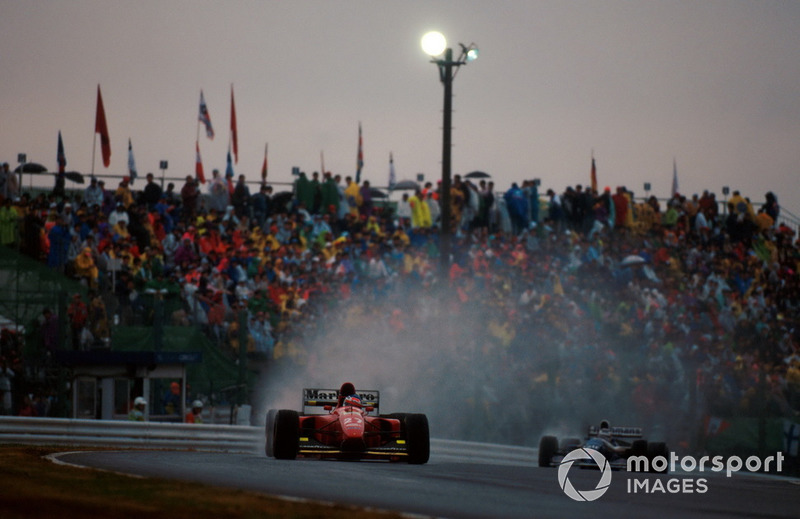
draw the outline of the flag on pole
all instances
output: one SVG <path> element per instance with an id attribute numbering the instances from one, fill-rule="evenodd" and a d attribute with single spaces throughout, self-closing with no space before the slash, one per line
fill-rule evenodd
<path id="1" fill-rule="evenodd" d="M 598 189 L 598 187 L 596 165 L 594 157 L 592 155 L 591 166 L 591 189 L 596 193 Z"/>
<path id="2" fill-rule="evenodd" d="M 231 152 L 230 146 L 227 153 L 227 162 L 225 175 L 228 188 L 230 193 L 232 194 L 234 190 L 234 186 L 232 180 L 234 176 L 234 173 Z"/>
<path id="3" fill-rule="evenodd" d="M 110 141 L 106 118 L 101 93 L 100 86 L 98 83 L 97 96 L 96 118 L 95 133 L 99 133 L 101 138 L 101 148 L 103 159 L 103 164 L 107 169 L 110 164 L 110 158 L 111 154 Z"/>
<path id="4" fill-rule="evenodd" d="M 129 137 L 128 158 L 128 166 L 130 182 L 132 186 L 137 176 L 137 170 L 133 153 L 131 140 Z"/>
<path id="5" fill-rule="evenodd" d="M 213 140 L 215 134 L 212 125 L 202 89 L 200 95 L 199 116 L 199 121 L 203 123 L 206 129 L 207 137 Z"/>
<path id="6" fill-rule="evenodd" d="M 675 159 L 673 159 L 673 168 L 672 191 L 672 196 L 673 196 L 678 193 L 679 193 L 679 186 L 678 181 L 677 168 Z"/>
<path id="7" fill-rule="evenodd" d="M 231 139 L 233 152 L 235 163 L 239 164 L 238 163 L 238 142 L 237 127 L 235 105 L 234 100 L 234 96 L 233 85 L 231 85 L 231 122 L 230 120 L 231 128 Z"/>
<path id="8" fill-rule="evenodd" d="M 793 457 L 798 457 L 798 449 L 800 445 L 800 424 L 792 422 L 788 420 L 784 420 L 783 434 L 783 452 Z"/>
<path id="9" fill-rule="evenodd" d="M 361 122 L 359 122 L 358 146 L 357 159 L 357 164 L 356 181 L 355 179 L 356 184 L 360 184 L 360 180 L 361 174 L 363 167 L 364 162 L 363 157 L 363 146 L 362 131 Z"/>
<path id="10" fill-rule="evenodd" d="M 57 153 L 58 173 L 62 176 L 65 172 L 65 168 L 67 163 L 65 155 L 64 147 L 60 130 L 59 131 L 58 136 Z"/>
<path id="11" fill-rule="evenodd" d="M 390 190 L 393 188 L 396 182 L 396 178 L 395 169 L 394 165 L 392 152 L 390 152 L 389 167 L 389 180 L 388 185 Z"/>
<path id="12" fill-rule="evenodd" d="M 196 178 L 201 184 L 205 184 L 205 179 L 203 166 L 199 146 L 199 141 L 196 141 Z"/>
<path id="13" fill-rule="evenodd" d="M 264 159 L 261 170 L 261 174 L 262 182 L 266 182 L 267 177 L 268 173 L 268 143 L 265 143 L 265 152 Z"/>
<path id="14" fill-rule="evenodd" d="M 320 151 L 321 170 L 320 172 L 323 177 L 324 177 L 325 173 L 324 158 L 323 150 Z"/>

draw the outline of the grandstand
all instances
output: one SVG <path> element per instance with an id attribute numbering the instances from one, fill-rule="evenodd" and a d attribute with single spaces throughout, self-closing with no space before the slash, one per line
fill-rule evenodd
<path id="1" fill-rule="evenodd" d="M 365 214 L 351 207 L 342 213 L 298 203 L 291 195 L 285 207 L 273 208 L 263 228 L 250 222 L 247 206 L 216 215 L 202 209 L 191 221 L 180 217 L 181 199 L 170 200 L 164 213 L 136 201 L 126 209 L 132 219 L 130 238 L 103 225 L 117 202 L 112 193 L 98 224 L 91 227 L 97 275 L 65 266 L 45 266 L 50 257 L 41 249 L 31 258 L 30 236 L 21 235 L 2 253 L 0 312 L 21 328 L 12 333 L 25 338 L 18 365 L 15 411 L 21 406 L 19 394 L 41 392 L 54 403 L 64 396 L 58 385 L 69 379 L 69 366 L 48 361 L 47 349 L 73 349 L 74 339 L 67 320 L 71 297 L 100 302 L 107 311 L 108 332 L 79 345 L 82 350 L 200 352 L 204 361 L 187 367 L 188 396 L 224 405 L 251 404 L 258 410 L 267 399 L 280 398 L 288 380 L 335 377 L 350 364 L 360 366 L 368 384 L 386 380 L 416 389 L 401 397 L 410 408 L 437 408 L 433 425 L 444 435 L 458 438 L 526 444 L 547 423 L 566 428 L 613 413 L 618 422 L 640 423 L 684 449 L 761 450 L 779 445 L 784 425 L 800 422 L 800 359 L 797 320 L 800 304 L 796 216 L 744 200 L 729 207 L 727 198 L 701 219 L 690 199 L 635 200 L 626 193 L 590 193 L 580 200 L 569 189 L 560 195 L 571 204 L 559 215 L 551 198 L 535 194 L 530 183 L 523 184 L 525 209 L 520 211 L 511 191 L 488 194 L 457 183 L 457 225 L 449 271 L 439 270 L 436 228 L 420 228 L 398 219 L 391 204 Z M 171 233 L 193 251 L 179 262 L 165 241 Z M 47 218 L 63 210 L 65 200 L 41 200 L 37 210 Z M 492 412 L 508 395 L 513 395 L 513 413 Z M 47 306 L 59 319 L 51 330 L 41 316 Z M 103 253 L 123 262 L 122 270 L 109 269 Z M 474 427 L 491 412 L 493 429 Z M 70 405 L 52 406 L 50 412 L 68 413 Z M 534 197 L 539 203 L 536 218 L 532 211 Z M 161 228 L 169 217 L 172 230 Z"/>

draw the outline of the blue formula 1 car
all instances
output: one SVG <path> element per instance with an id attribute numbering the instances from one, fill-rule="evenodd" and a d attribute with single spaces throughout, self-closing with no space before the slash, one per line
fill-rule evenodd
<path id="1" fill-rule="evenodd" d="M 542 436 L 539 446 L 538 462 L 540 467 L 554 467 L 560 465 L 567 454 L 576 449 L 587 448 L 600 452 L 606 459 L 613 470 L 628 470 L 629 465 L 628 460 L 632 457 L 637 457 L 642 460 L 646 459 L 647 463 L 635 463 L 632 470 L 639 470 L 635 467 L 644 467 L 651 472 L 657 472 L 653 467 L 652 460 L 660 455 L 669 460 L 669 450 L 664 442 L 649 442 L 644 438 L 642 429 L 638 427 L 610 427 L 608 421 L 603 420 L 599 426 L 590 426 L 585 441 L 578 438 L 567 438 L 559 442 L 556 436 Z M 599 468 L 594 460 L 589 458 L 574 461 L 576 465 L 583 468 Z"/>

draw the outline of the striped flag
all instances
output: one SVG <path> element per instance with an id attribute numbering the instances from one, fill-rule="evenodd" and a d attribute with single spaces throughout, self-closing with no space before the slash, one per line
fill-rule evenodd
<path id="1" fill-rule="evenodd" d="M 129 137 L 128 156 L 128 166 L 130 182 L 132 186 L 137 176 L 137 170 L 133 153 L 131 140 Z"/>
<path id="2" fill-rule="evenodd" d="M 392 152 L 390 152 L 389 167 L 389 189 L 392 189 L 396 182 L 396 176 Z"/>
<path id="3" fill-rule="evenodd" d="M 60 130 L 59 129 L 58 136 L 57 154 L 58 172 L 60 174 L 65 174 L 65 168 L 67 163 L 65 155 L 64 147 Z"/>
<path id="4" fill-rule="evenodd" d="M 200 96 L 199 115 L 199 121 L 204 124 L 208 138 L 213 140 L 215 134 L 212 125 L 202 89 L 201 90 Z"/>
<path id="5" fill-rule="evenodd" d="M 235 163 L 238 164 L 238 142 L 237 127 L 235 105 L 234 100 L 234 96 L 233 85 L 231 85 L 231 119 L 230 123 L 231 137 L 232 146 Z"/>
<path id="6" fill-rule="evenodd" d="M 199 146 L 199 141 L 196 141 L 196 178 L 201 184 L 205 184 L 205 178 L 203 166 Z"/>
<path id="7" fill-rule="evenodd" d="M 363 156 L 363 146 L 362 131 L 361 122 L 359 122 L 358 146 L 357 159 L 357 167 L 356 178 L 355 180 L 356 184 L 360 184 L 361 173 L 363 168 L 364 161 Z"/>
<path id="8" fill-rule="evenodd" d="M 100 134 L 101 142 L 101 148 L 103 159 L 103 163 L 106 168 L 110 165 L 110 159 L 111 153 L 110 140 L 101 92 L 99 83 L 98 85 L 97 92 L 96 123 L 94 132 Z"/>

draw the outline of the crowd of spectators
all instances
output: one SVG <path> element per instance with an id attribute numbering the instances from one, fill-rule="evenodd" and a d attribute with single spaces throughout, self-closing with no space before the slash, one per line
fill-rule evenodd
<path id="1" fill-rule="evenodd" d="M 489 180 L 472 181 L 455 176 L 450 197 L 453 230 L 451 258 L 440 258 L 438 192 L 431 184 L 404 194 L 397 204 L 381 204 L 370 185 L 328 173 L 298 176 L 289 192 L 276 193 L 265 183 L 252 195 L 243 175 L 237 182 L 216 173 L 205 188 L 189 176 L 178 192 L 171 183 L 164 191 L 149 174 L 140 192 L 125 177 L 114 190 L 93 178 L 83 194 L 7 197 L 0 207 L 0 241 L 86 284 L 94 296 L 69 318 L 73 324 L 71 344 L 46 346 L 84 348 L 90 342 L 109 338 L 108 313 L 127 323 L 150 323 L 158 298 L 172 324 L 201 327 L 221 349 L 235 357 L 239 348 L 239 314 L 247 311 L 249 355 L 266 359 L 270 376 L 286 373 L 320 374 L 331 357 L 372 365 L 375 357 L 386 358 L 386 373 L 407 365 L 408 404 L 459 410 L 438 429 L 461 438 L 528 443 L 543 424 L 571 423 L 565 417 L 602 413 L 657 429 L 679 421 L 697 426 L 704 416 L 780 416 L 797 419 L 800 408 L 800 362 L 798 316 L 800 312 L 800 250 L 795 231 L 780 222 L 777 198 L 768 192 L 759 208 L 737 191 L 722 205 L 713 194 L 637 199 L 625 187 L 599 192 L 582 185 L 540 193 L 538 182 L 526 181 L 499 192 Z M 474 427 L 486 419 L 492 427 Z"/>

